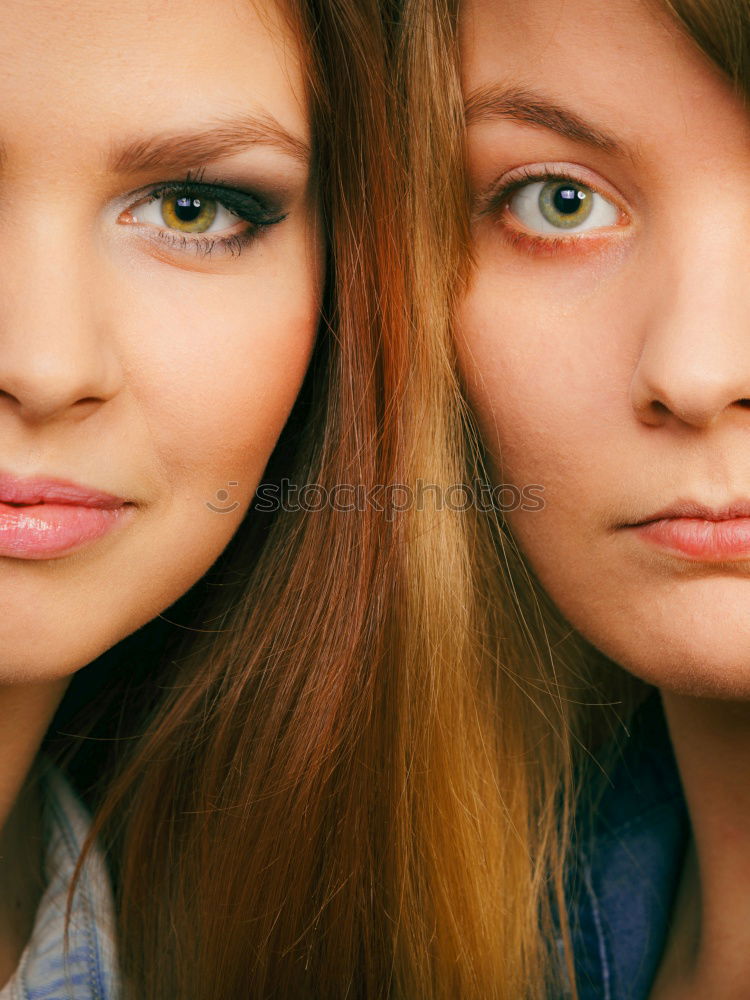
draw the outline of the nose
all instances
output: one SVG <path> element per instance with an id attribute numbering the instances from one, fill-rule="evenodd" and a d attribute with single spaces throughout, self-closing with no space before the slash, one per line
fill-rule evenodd
<path id="1" fill-rule="evenodd" d="M 74 237 L 69 218 L 49 212 L 37 225 L 28 225 L 10 247 L 0 231 L 0 424 L 10 412 L 28 423 L 42 423 L 64 415 L 73 419 L 85 417 L 97 404 L 110 398 L 119 390 L 121 374 L 111 339 L 106 334 L 102 305 L 107 297 L 96 255 L 83 251 L 87 239 Z"/>
<path id="2" fill-rule="evenodd" d="M 631 403 L 636 414 L 643 423 L 656 427 L 671 421 L 698 428 L 710 427 L 724 414 L 736 414 L 750 406 L 750 289 L 747 242 L 736 223 L 711 227 L 711 232 L 684 234 L 669 253 L 664 252 L 650 277 L 647 316 L 639 357 L 631 381 Z"/>

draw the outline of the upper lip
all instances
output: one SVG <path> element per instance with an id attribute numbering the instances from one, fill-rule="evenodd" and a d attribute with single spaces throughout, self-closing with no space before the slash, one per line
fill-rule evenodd
<path id="1" fill-rule="evenodd" d="M 112 509 L 122 506 L 126 501 L 116 495 L 81 485 L 69 480 L 49 477 L 37 477 L 21 478 L 8 473 L 0 472 L 0 502 L 25 505 L 45 503 L 53 503 Z"/>
<path id="2" fill-rule="evenodd" d="M 639 521 L 635 524 L 645 524 L 653 521 L 670 518 L 696 518 L 714 521 L 718 521 L 741 517 L 750 517 L 750 499 L 739 499 L 719 507 L 714 507 L 689 499 L 679 500 Z"/>

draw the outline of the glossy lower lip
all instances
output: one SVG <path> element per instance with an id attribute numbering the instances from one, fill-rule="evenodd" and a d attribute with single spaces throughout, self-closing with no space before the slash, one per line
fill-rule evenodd
<path id="1" fill-rule="evenodd" d="M 660 548 L 681 554 L 690 558 L 708 562 L 750 558 L 750 515 L 716 520 L 691 517 L 676 517 L 659 519 L 632 527 L 644 540 Z"/>
<path id="2" fill-rule="evenodd" d="M 118 507 L 106 509 L 69 503 L 41 503 L 18 506 L 0 502 L 0 556 L 34 560 L 53 558 L 66 555 L 102 537 L 116 526 L 129 519 L 135 509 L 132 504 L 125 503 Z"/>

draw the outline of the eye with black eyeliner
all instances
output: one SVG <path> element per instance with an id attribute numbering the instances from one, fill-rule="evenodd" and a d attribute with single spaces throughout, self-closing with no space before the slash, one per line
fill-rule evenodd
<path id="1" fill-rule="evenodd" d="M 196 175 L 188 174 L 184 180 L 167 182 L 151 189 L 144 198 L 129 207 L 123 215 L 129 216 L 125 221 L 155 230 L 150 237 L 180 251 L 186 251 L 208 256 L 217 250 L 237 256 L 269 227 L 281 222 L 287 216 L 275 207 L 266 203 L 256 194 L 231 187 L 220 181 L 209 183 L 201 181 L 202 171 Z M 240 232 L 226 232 L 228 226 L 243 221 L 247 224 Z M 225 235 L 211 235 L 214 231 Z M 157 208 L 156 202 L 163 203 Z"/>
<path id="2" fill-rule="evenodd" d="M 532 252 L 553 252 L 559 249 L 572 250 L 594 235 L 601 236 L 616 229 L 624 229 L 629 221 L 625 212 L 613 199 L 573 174 L 554 168 L 544 167 L 522 168 L 494 185 L 479 213 L 497 219 L 510 242 Z"/>

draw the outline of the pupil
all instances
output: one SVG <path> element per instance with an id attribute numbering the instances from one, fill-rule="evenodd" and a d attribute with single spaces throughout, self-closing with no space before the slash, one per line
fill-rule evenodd
<path id="1" fill-rule="evenodd" d="M 175 213 L 178 219 L 183 222 L 193 222 L 200 213 L 202 207 L 200 199 L 188 197 L 182 197 L 177 199 Z"/>
<path id="2" fill-rule="evenodd" d="M 562 214 L 570 215 L 578 211 L 582 201 L 585 197 L 585 193 L 574 188 L 568 187 L 559 187 L 553 197 L 553 203 L 555 208 Z"/>

